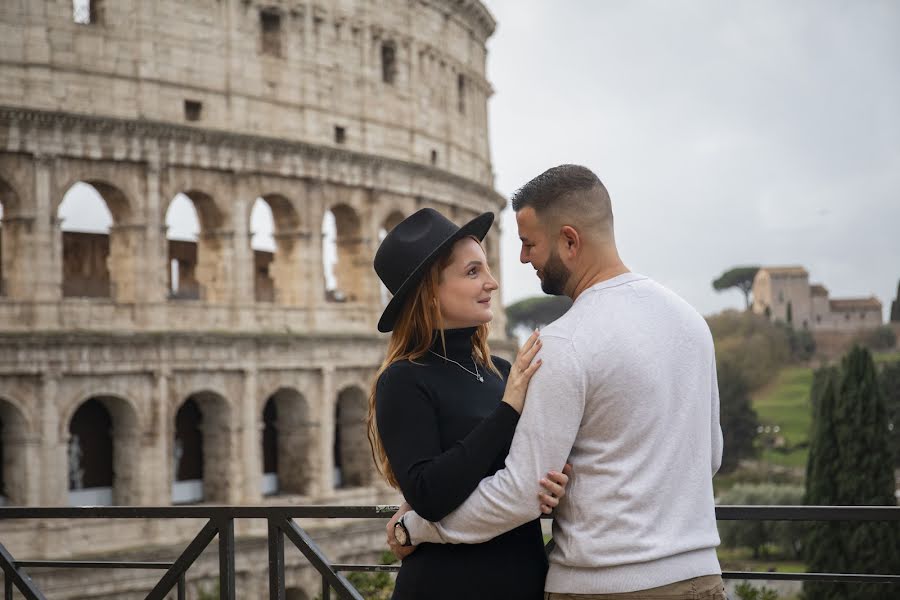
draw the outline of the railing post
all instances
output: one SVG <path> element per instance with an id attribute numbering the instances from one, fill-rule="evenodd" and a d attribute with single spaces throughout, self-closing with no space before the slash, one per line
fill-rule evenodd
<path id="1" fill-rule="evenodd" d="M 218 528 L 219 545 L 220 593 L 220 600 L 235 600 L 235 569 L 234 520 L 231 518 L 223 518 L 219 521 Z"/>
<path id="2" fill-rule="evenodd" d="M 331 588 L 325 576 L 323 574 L 322 579 L 322 600 L 330 600 L 331 596 L 330 597 Z"/>
<path id="3" fill-rule="evenodd" d="M 185 574 L 181 573 L 178 579 L 177 586 L 177 600 L 186 600 L 186 587 Z"/>
<path id="4" fill-rule="evenodd" d="M 4 572 L 4 600 L 13 600 L 13 584 L 11 578 Z"/>
<path id="5" fill-rule="evenodd" d="M 269 580 L 270 600 L 285 600 L 286 595 L 285 591 L 284 568 L 284 535 L 273 518 L 267 519 L 268 527 L 268 547 L 269 569 Z"/>

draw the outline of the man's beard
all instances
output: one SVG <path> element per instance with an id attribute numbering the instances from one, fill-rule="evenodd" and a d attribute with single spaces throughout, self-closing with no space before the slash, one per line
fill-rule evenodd
<path id="1" fill-rule="evenodd" d="M 565 286 L 571 276 L 571 272 L 562 261 L 557 252 L 553 251 L 542 268 L 541 288 L 544 293 L 557 296 L 565 295 Z"/>

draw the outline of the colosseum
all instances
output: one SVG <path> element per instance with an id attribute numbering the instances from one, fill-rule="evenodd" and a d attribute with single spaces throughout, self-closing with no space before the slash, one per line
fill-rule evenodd
<path id="1" fill-rule="evenodd" d="M 397 497 L 374 473 L 363 423 L 371 377 L 382 359 L 385 340 L 375 329 L 386 295 L 370 266 L 379 240 L 399 220 L 424 205 L 436 208 L 459 223 L 506 203 L 494 189 L 487 131 L 486 43 L 496 23 L 479 0 L 49 0 L 0 2 L 0 485 L 0 503 L 28 506 L 219 504 L 367 504 L 396 502 Z M 200 527 L 166 520 L 24 522 L 0 521 L 0 542 L 18 559 L 124 556 L 144 559 L 175 556 Z M 144 597 L 160 574 L 52 569 L 31 574 L 44 592 L 53 599 L 133 599 Z M 371 560 L 382 550 L 382 522 L 327 522 L 305 525 L 333 561 Z M 237 598 L 267 597 L 265 524 L 238 521 Z M 288 599 L 313 598 L 320 579 L 297 552 L 287 559 Z M 80 231 L 68 224 L 86 208 L 78 187 L 100 198 L 112 221 L 100 232 Z M 219 567 L 214 552 L 188 570 L 188 598 L 197 598 Z M 173 237 L 172 206 L 188 204 L 200 227 L 191 240 Z M 273 248 L 253 248 L 251 214 L 260 207 L 271 214 Z M 496 226 L 485 242 L 489 259 L 499 273 L 499 233 Z M 502 354 L 510 351 L 501 313 L 492 334 Z"/>

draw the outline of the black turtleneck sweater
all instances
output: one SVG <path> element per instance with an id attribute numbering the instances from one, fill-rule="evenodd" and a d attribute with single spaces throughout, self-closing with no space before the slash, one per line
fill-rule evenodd
<path id="1" fill-rule="evenodd" d="M 414 362 L 404 361 L 394 363 L 380 376 L 376 390 L 376 420 L 382 442 L 405 499 L 424 518 L 437 522 L 458 507 L 484 478 L 503 468 L 518 419 L 516 411 L 501 400 L 511 364 L 501 358 L 492 357 L 503 378 L 473 360 L 471 337 L 476 329 L 445 330 L 446 354 L 437 335 L 432 351 L 458 362 L 471 372 L 430 353 Z M 547 566 L 539 520 L 534 520 L 482 544 L 464 545 L 422 544 L 404 560 L 397 578 L 393 599 L 398 600 L 496 600 L 537 600 L 543 597 L 543 587 Z M 476 369 L 485 379 L 480 383 L 474 375 Z"/>

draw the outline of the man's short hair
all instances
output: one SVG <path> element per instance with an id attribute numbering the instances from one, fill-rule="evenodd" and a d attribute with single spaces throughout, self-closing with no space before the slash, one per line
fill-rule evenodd
<path id="1" fill-rule="evenodd" d="M 572 164 L 565 164 L 551 168 L 531 180 L 514 193 L 511 200 L 513 209 L 517 212 L 527 207 L 531 207 L 540 219 L 551 228 L 565 224 L 574 225 L 576 221 L 597 233 L 612 233 L 613 220 L 610 200 L 607 190 L 596 174 L 586 167 Z"/>

